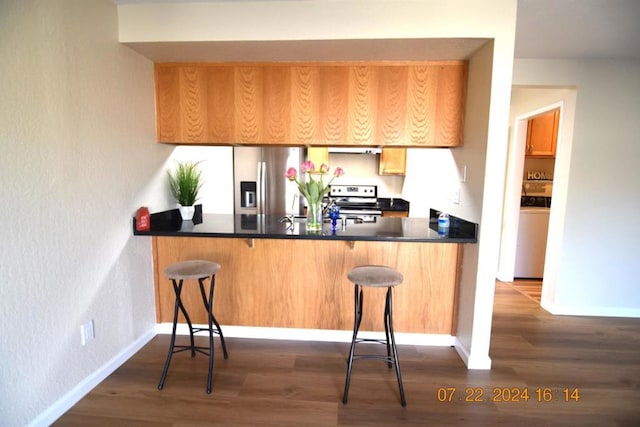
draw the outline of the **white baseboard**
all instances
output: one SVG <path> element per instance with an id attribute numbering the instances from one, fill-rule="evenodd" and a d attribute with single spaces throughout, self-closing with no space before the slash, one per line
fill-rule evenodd
<path id="1" fill-rule="evenodd" d="M 351 342 L 353 331 L 335 330 L 283 328 L 220 325 L 225 337 L 260 339 L 295 340 L 300 341 L 341 342 Z M 401 345 L 434 346 L 453 346 L 455 338 L 451 335 L 445 334 L 395 333 L 396 344 Z M 156 332 L 160 334 L 171 334 L 172 328 L 172 323 L 162 323 L 157 325 Z M 359 337 L 368 338 L 375 337 L 380 338 L 381 332 L 360 331 Z M 188 335 L 188 329 L 187 324 L 178 324 L 176 333 L 180 335 Z M 206 327 L 206 325 L 194 325 L 194 327 Z"/>
<path id="2" fill-rule="evenodd" d="M 145 345 L 156 335 L 155 328 L 149 331 L 128 346 L 97 370 L 87 377 L 32 421 L 28 425 L 33 427 L 49 426 L 72 407 L 95 387 L 137 352 Z"/>
<path id="3" fill-rule="evenodd" d="M 479 357 L 470 353 L 468 349 L 462 345 L 462 344 L 456 337 L 455 340 L 454 347 L 461 358 L 469 370 L 490 370 L 492 361 L 491 361 L 490 357 L 486 356 Z"/>
<path id="4" fill-rule="evenodd" d="M 601 317 L 640 318 L 640 309 L 636 308 L 586 307 L 565 306 L 556 304 L 548 303 L 545 301 L 541 301 L 541 307 L 554 315 L 582 316 Z"/>

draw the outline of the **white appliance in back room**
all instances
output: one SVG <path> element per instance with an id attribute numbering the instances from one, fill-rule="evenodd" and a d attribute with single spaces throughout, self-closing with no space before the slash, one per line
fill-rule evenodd
<path id="1" fill-rule="evenodd" d="M 519 221 L 514 278 L 543 278 L 546 248 L 553 181 L 548 173 L 536 171 L 527 171 L 523 183 L 523 189 Z"/>

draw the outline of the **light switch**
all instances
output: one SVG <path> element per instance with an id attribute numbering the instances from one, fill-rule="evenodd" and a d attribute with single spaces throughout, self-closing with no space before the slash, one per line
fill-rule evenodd
<path id="1" fill-rule="evenodd" d="M 463 183 L 466 182 L 467 170 L 467 166 L 465 165 L 463 165 L 458 168 L 459 178 L 459 182 Z"/>
<path id="2" fill-rule="evenodd" d="M 459 204 L 460 202 L 460 187 L 457 187 L 453 189 L 451 193 L 451 201 L 452 203 Z"/>

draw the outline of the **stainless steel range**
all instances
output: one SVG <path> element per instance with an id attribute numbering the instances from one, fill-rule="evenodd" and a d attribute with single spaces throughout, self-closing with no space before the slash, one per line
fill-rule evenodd
<path id="1" fill-rule="evenodd" d="M 377 196 L 377 185 L 332 185 L 330 191 L 329 196 L 335 204 L 340 207 L 340 214 L 348 219 L 356 220 L 364 222 L 376 222 L 378 218 L 383 214 L 379 207 Z"/>

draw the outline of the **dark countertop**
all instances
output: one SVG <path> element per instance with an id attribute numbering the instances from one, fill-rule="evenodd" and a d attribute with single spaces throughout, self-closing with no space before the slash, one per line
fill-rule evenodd
<path id="1" fill-rule="evenodd" d="M 343 230 L 339 220 L 336 232 L 332 230 L 330 223 L 325 223 L 322 232 L 306 232 L 304 220 L 296 220 L 292 222 L 280 222 L 281 216 L 259 215 L 203 214 L 197 205 L 193 221 L 182 221 L 178 209 L 151 214 L 151 231 L 135 231 L 135 217 L 133 223 L 134 235 L 185 237 L 265 238 L 286 239 L 307 239 L 330 240 L 363 241 L 433 242 L 450 243 L 477 243 L 477 225 L 452 216 L 451 225 L 447 234 L 439 234 L 437 230 L 437 219 L 417 218 L 381 217 L 374 223 L 363 223 L 357 224 L 349 222 Z"/>

